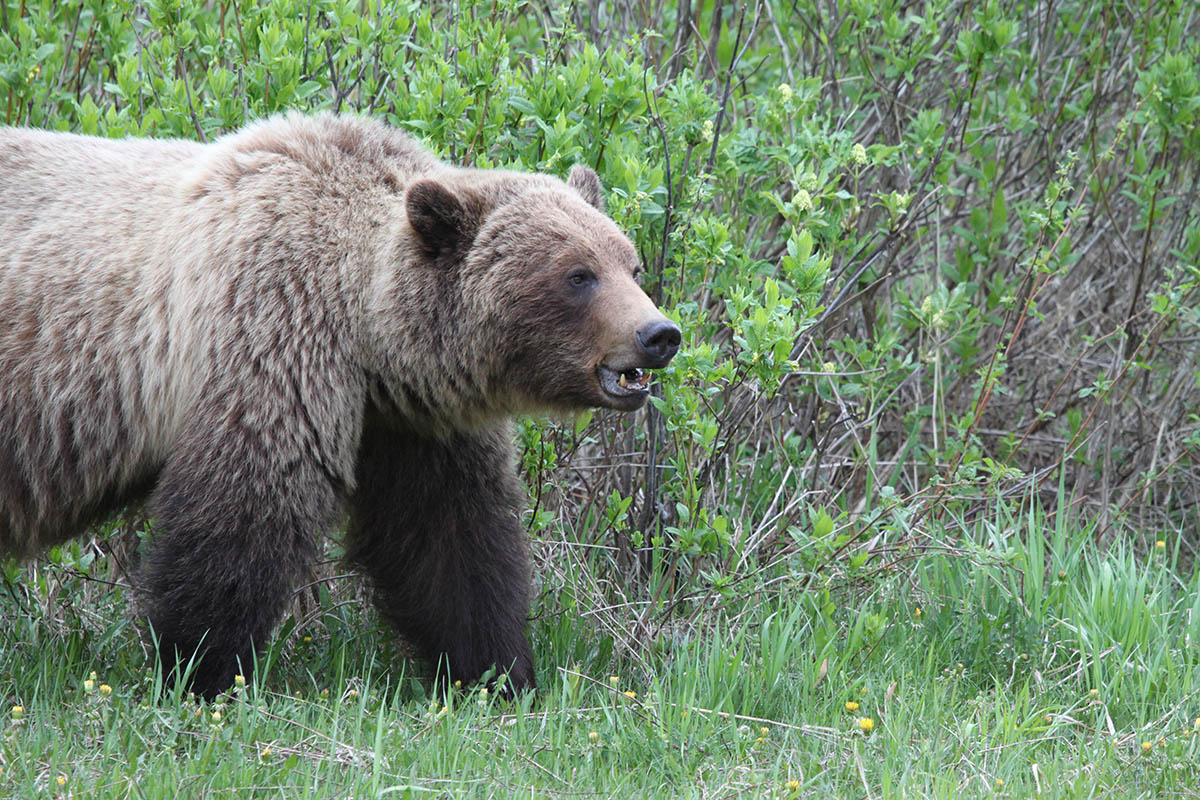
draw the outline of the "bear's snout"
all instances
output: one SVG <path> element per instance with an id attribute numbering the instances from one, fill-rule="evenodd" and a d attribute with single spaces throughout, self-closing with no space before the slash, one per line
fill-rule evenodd
<path id="1" fill-rule="evenodd" d="M 678 351 L 681 341 L 681 332 L 677 325 L 668 320 L 663 319 L 651 323 L 638 330 L 636 336 L 639 345 L 644 355 L 650 361 L 645 366 L 652 368 L 659 368 L 665 366 Z"/>

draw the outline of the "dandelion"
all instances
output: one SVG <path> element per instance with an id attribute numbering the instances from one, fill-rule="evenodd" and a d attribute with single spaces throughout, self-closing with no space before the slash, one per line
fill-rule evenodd
<path id="1" fill-rule="evenodd" d="M 1089 695 L 1092 697 L 1097 697 L 1099 693 L 1099 691 L 1097 688 L 1093 688 L 1089 690 Z"/>
<path id="2" fill-rule="evenodd" d="M 620 680 L 619 676 L 614 675 L 609 677 L 609 681 L 611 685 L 616 686 L 619 684 Z"/>
<path id="3" fill-rule="evenodd" d="M 923 614 L 922 610 L 919 606 L 915 608 L 914 616 L 918 618 Z"/>
<path id="4" fill-rule="evenodd" d="M 454 687 L 457 689 L 461 689 L 462 685 L 462 681 L 460 679 L 454 681 Z"/>
<path id="5" fill-rule="evenodd" d="M 857 143 L 852 147 L 851 156 L 852 161 L 855 165 L 862 166 L 866 164 L 868 160 L 867 152 L 864 146 Z"/>
<path id="6" fill-rule="evenodd" d="M 303 643 L 308 644 L 312 642 L 313 641 L 312 636 L 308 635 L 307 635 L 303 637 Z"/>
<path id="7" fill-rule="evenodd" d="M 24 707 L 21 705 L 14 705 L 11 709 L 11 715 L 13 719 L 19 719 L 23 717 L 24 711 Z"/>
<path id="8" fill-rule="evenodd" d="M 93 680 L 93 681 L 97 679 L 98 679 L 98 675 L 96 671 L 92 670 L 89 674 L 89 678 Z"/>
<path id="9" fill-rule="evenodd" d="M 1002 789 L 1005 785 L 1005 781 L 1001 778 L 997 778 L 995 782 L 996 789 Z"/>
<path id="10" fill-rule="evenodd" d="M 234 675 L 234 683 L 236 687 L 240 688 L 244 688 L 246 683 L 245 677 L 240 674 Z"/>
<path id="11" fill-rule="evenodd" d="M 259 754 L 259 759 L 266 759 L 271 755 L 272 751 L 270 747 L 263 747 Z"/>
<path id="12" fill-rule="evenodd" d="M 631 699 L 635 699 L 637 695 L 635 691 L 631 690 L 627 690 L 622 693 L 626 696 Z"/>
<path id="13" fill-rule="evenodd" d="M 1141 744 L 1141 748 L 1143 752 L 1150 752 L 1153 748 L 1153 743 L 1149 741 L 1143 741 Z"/>
<path id="14" fill-rule="evenodd" d="M 99 689 L 101 695 L 106 696 L 110 695 L 113 690 L 111 686 L 107 684 L 100 684 Z"/>
<path id="15" fill-rule="evenodd" d="M 769 727 L 765 726 L 761 726 L 759 730 L 760 735 L 764 737 L 768 736 L 770 731 Z"/>
<path id="16" fill-rule="evenodd" d="M 761 737 L 756 737 L 755 742 L 756 745 L 759 746 L 765 744 L 766 740 L 765 738 L 760 736 Z"/>
<path id="17" fill-rule="evenodd" d="M 348 689 L 347 696 L 352 699 L 358 697 L 359 693 L 357 689 Z"/>
<path id="18" fill-rule="evenodd" d="M 847 701 L 845 704 L 846 711 L 852 713 L 856 711 L 860 708 L 860 703 L 853 701 Z"/>
<path id="19" fill-rule="evenodd" d="M 1166 544 L 1165 540 L 1160 540 L 1155 541 L 1155 551 L 1160 554 L 1164 553 L 1166 548 Z"/>
<path id="20" fill-rule="evenodd" d="M 872 733 L 875 724 L 873 719 L 868 717 L 858 719 L 859 726 L 863 733 Z"/>
<path id="21" fill-rule="evenodd" d="M 800 784 L 798 780 L 793 779 L 788 781 L 785 785 L 786 789 L 791 792 L 797 792 L 800 788 Z"/>
<path id="22" fill-rule="evenodd" d="M 60 775 L 56 777 L 56 782 L 59 787 L 65 786 L 67 782 L 67 777 L 64 775 Z"/>
<path id="23" fill-rule="evenodd" d="M 813 208 L 813 202 L 809 190 L 801 189 L 796 193 L 793 204 L 797 212 L 801 213 L 809 211 Z"/>
<path id="24" fill-rule="evenodd" d="M 83 683 L 83 687 L 85 692 L 90 693 L 94 690 L 95 686 L 94 680 L 90 679 L 86 679 Z"/>
<path id="25" fill-rule="evenodd" d="M 590 731 L 588 734 L 588 738 L 591 743 L 598 743 L 599 739 L 599 733 L 596 731 Z"/>
<path id="26" fill-rule="evenodd" d="M 329 688 L 325 688 L 321 690 L 321 696 L 327 698 L 329 695 Z"/>
<path id="27" fill-rule="evenodd" d="M 790 103 L 794 96 L 792 88 L 787 83 L 779 84 L 778 91 L 784 103 Z"/>

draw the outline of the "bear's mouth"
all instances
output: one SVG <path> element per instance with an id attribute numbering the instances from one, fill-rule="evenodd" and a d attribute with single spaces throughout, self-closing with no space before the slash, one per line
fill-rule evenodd
<path id="1" fill-rule="evenodd" d="M 598 366 L 597 371 L 601 387 L 606 394 L 615 399 L 626 401 L 631 399 L 642 400 L 649 394 L 649 385 L 651 378 L 651 373 L 647 370 L 636 367 L 619 370 L 611 368 L 602 364 Z"/>

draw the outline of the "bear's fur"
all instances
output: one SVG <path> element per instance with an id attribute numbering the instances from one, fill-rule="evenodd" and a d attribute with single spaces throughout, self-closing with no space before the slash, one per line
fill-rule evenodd
<path id="1" fill-rule="evenodd" d="M 372 580 L 381 611 L 430 657 L 467 681 L 496 666 L 516 691 L 534 684 L 525 630 L 530 580 L 510 419 L 524 411 L 639 407 L 647 396 L 645 369 L 666 365 L 680 336 L 635 283 L 638 259 L 633 246 L 604 213 L 596 173 L 577 166 L 566 183 L 551 177 L 445 166 L 403 133 L 360 117 L 291 115 L 259 123 L 208 145 L 179 141 L 109 140 L 23 129 L 0 129 L 0 554 L 29 556 L 78 534 L 87 525 L 146 497 L 157 534 L 143 565 L 146 606 L 165 668 L 199 654 L 192 687 L 211 697 L 250 669 L 255 645 L 264 644 L 317 553 L 318 539 L 348 512 L 346 558 Z"/>

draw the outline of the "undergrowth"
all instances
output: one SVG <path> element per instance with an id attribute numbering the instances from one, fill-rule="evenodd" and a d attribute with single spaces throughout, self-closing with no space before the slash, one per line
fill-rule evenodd
<path id="1" fill-rule="evenodd" d="M 425 673 L 364 608 L 361 586 L 337 567 L 337 538 L 270 648 L 264 677 L 215 708 L 160 694 L 126 584 L 147 526 L 134 514 L 29 565 L 5 564 L 0 693 L 14 708 L 0 742 L 0 796 L 198 796 L 227 791 L 266 796 L 570 794 L 582 787 L 608 796 L 825 794 L 867 796 L 1183 796 L 1195 778 L 1200 408 L 1200 147 L 1197 7 L 1190 2 L 1047 0 L 676 3 L 375 2 L 371 0 L 0 0 L 0 117 L 6 122 L 109 136 L 177 136 L 208 141 L 251 120 L 290 109 L 369 114 L 409 131 L 452 162 L 564 174 L 578 162 L 598 169 L 611 213 L 641 251 L 648 291 L 683 327 L 686 342 L 644 413 L 526 421 L 520 430 L 540 593 L 532 628 L 541 693 L 507 708 L 469 688 L 430 712 Z"/>

